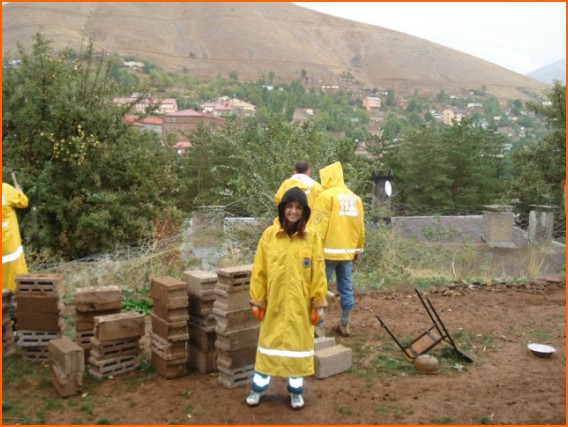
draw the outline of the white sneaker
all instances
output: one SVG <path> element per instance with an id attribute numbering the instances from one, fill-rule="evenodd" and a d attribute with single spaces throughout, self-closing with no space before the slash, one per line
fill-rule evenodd
<path id="1" fill-rule="evenodd" d="M 292 393 L 290 394 L 291 398 L 291 407 L 294 409 L 299 409 L 303 408 L 304 404 L 304 402 L 303 398 L 301 394 L 296 394 Z"/>
<path id="2" fill-rule="evenodd" d="M 261 397 L 265 394 L 261 392 L 250 391 L 252 392 L 249 395 L 246 400 L 247 405 L 252 407 L 255 406 L 259 405 Z"/>

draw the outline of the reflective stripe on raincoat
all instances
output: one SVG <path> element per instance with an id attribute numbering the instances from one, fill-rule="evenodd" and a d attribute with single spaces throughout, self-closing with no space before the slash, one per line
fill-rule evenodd
<path id="1" fill-rule="evenodd" d="M 14 208 L 26 208 L 28 205 L 28 198 L 22 192 L 18 191 L 11 185 L 4 183 L 2 185 L 2 287 L 14 291 L 16 290 L 16 275 L 27 273 L 27 268 L 23 251 L 17 216 Z"/>
<path id="2" fill-rule="evenodd" d="M 297 187 L 303 190 L 307 197 L 308 201 L 308 206 L 313 209 L 318 196 L 323 190 L 322 186 L 316 181 L 304 174 L 294 174 L 291 178 L 287 179 L 282 183 L 274 197 L 275 204 L 278 205 L 286 191 L 294 187 Z"/>
<path id="3" fill-rule="evenodd" d="M 310 312 L 312 307 L 323 307 L 327 305 L 326 297 L 327 289 L 324 263 L 321 246 L 321 241 L 315 232 L 307 228 L 303 239 L 296 234 L 290 237 L 281 229 L 278 221 L 265 230 L 258 244 L 252 271 L 250 288 L 251 304 L 267 309 L 261 325 L 255 364 L 255 371 L 267 375 L 285 377 L 295 376 L 300 377 L 314 374 L 314 328 L 310 321 Z"/>
<path id="4" fill-rule="evenodd" d="M 343 261 L 353 260 L 355 254 L 363 252 L 365 239 L 364 220 L 364 211 L 361 199 L 345 186 L 341 162 L 336 162 L 320 170 L 320 177 L 324 191 L 319 195 L 312 213 L 312 224 L 323 240 L 324 257 L 326 260 Z"/>

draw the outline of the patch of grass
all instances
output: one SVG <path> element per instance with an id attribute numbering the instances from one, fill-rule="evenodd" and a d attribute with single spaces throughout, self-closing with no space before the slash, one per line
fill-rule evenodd
<path id="1" fill-rule="evenodd" d="M 188 398 L 192 395 L 192 391 L 188 390 L 189 389 L 185 389 L 181 391 L 181 396 L 187 398 Z"/>
<path id="2" fill-rule="evenodd" d="M 186 404 L 184 407 L 184 411 L 185 413 L 190 415 L 194 415 L 195 411 L 195 408 L 190 404 Z"/>
<path id="3" fill-rule="evenodd" d="M 351 408 L 347 407 L 340 406 L 337 410 L 340 414 L 347 415 L 353 415 L 353 412 Z"/>
<path id="4" fill-rule="evenodd" d="M 530 340 L 534 340 L 543 341 L 549 340 L 551 336 L 550 332 L 542 329 L 533 329 L 528 332 L 527 334 Z"/>
<path id="5" fill-rule="evenodd" d="M 493 424 L 493 420 L 494 414 L 490 414 L 492 415 L 480 417 L 479 424 L 484 425 L 486 425 Z"/>
<path id="6" fill-rule="evenodd" d="M 44 409 L 45 411 L 49 411 L 55 409 L 62 409 L 64 405 L 63 404 L 61 400 L 62 399 L 48 399 L 45 404 Z"/>
<path id="7" fill-rule="evenodd" d="M 74 425 L 82 425 L 83 423 L 82 419 L 80 418 L 76 418 L 72 420 L 71 424 Z"/>
<path id="8" fill-rule="evenodd" d="M 80 410 L 86 414 L 92 416 L 94 415 L 93 402 L 93 400 L 88 396 L 84 398 L 80 406 Z"/>
<path id="9" fill-rule="evenodd" d="M 490 335 L 485 333 L 481 334 L 476 334 L 472 332 L 458 331 L 451 334 L 453 340 L 458 348 L 465 353 L 471 355 L 479 355 L 486 352 L 494 350 L 494 346 L 493 337 Z M 458 357 L 453 350 L 446 356 L 451 358 L 451 353 Z"/>
<path id="10" fill-rule="evenodd" d="M 113 422 L 106 418 L 103 418 L 96 421 L 97 426 L 98 425 L 110 425 L 114 424 Z"/>

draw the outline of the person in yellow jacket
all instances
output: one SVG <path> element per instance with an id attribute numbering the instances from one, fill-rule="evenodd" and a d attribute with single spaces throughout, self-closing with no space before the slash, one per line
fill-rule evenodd
<path id="1" fill-rule="evenodd" d="M 359 254 L 363 252 L 365 240 L 364 217 L 364 211 L 361 199 L 345 185 L 341 162 L 336 162 L 320 170 L 320 178 L 324 191 L 319 195 L 314 208 L 313 226 L 323 241 L 323 248 L 327 282 L 331 283 L 332 276 L 335 272 L 337 290 L 340 296 L 341 316 L 339 324 L 333 329 L 344 336 L 350 336 L 350 318 L 354 302 L 352 282 L 352 262 L 357 261 Z M 323 317 L 316 327 L 316 336 L 325 336 Z"/>
<path id="2" fill-rule="evenodd" d="M 16 289 L 16 283 L 15 279 L 18 274 L 23 274 L 27 273 L 27 268 L 23 251 L 18 221 L 15 208 L 26 208 L 28 205 L 28 199 L 19 185 L 15 182 L 15 187 L 9 184 L 2 182 L 2 289 L 9 289 L 14 292 Z"/>
<path id="3" fill-rule="evenodd" d="M 311 211 L 304 191 L 297 186 L 285 192 L 278 206 L 278 219 L 263 232 L 257 247 L 251 277 L 250 292 L 252 312 L 260 322 L 260 329 L 251 392 L 246 401 L 249 406 L 256 406 L 268 388 L 271 376 L 288 377 L 288 390 L 291 396 L 291 407 L 298 410 L 304 406 L 303 394 L 303 377 L 314 374 L 314 326 L 323 315 L 323 309 L 327 305 L 326 296 L 327 288 L 321 240 L 317 234 L 307 226 Z"/>
<path id="4" fill-rule="evenodd" d="M 278 205 L 286 191 L 294 187 L 298 187 L 304 191 L 307 197 L 309 208 L 313 209 L 317 198 L 323 189 L 320 183 L 319 183 L 310 177 L 311 173 L 311 168 L 309 163 L 305 161 L 297 161 L 294 166 L 294 174 L 283 182 L 274 196 L 274 202 Z"/>

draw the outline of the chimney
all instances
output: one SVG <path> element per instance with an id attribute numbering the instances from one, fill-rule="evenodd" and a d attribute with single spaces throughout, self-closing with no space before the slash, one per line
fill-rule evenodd
<path id="1" fill-rule="evenodd" d="M 498 248 L 514 248 L 515 246 L 513 242 L 513 230 L 514 218 L 513 207 L 508 205 L 486 205 L 484 207 L 482 223 L 482 240 L 491 247 Z"/>

